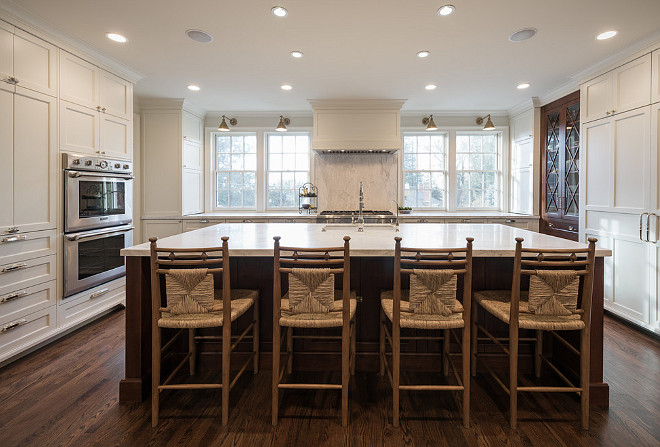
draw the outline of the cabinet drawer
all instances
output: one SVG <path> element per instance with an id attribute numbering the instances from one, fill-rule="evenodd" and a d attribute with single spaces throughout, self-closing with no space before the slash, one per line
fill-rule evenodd
<path id="1" fill-rule="evenodd" d="M 229 218 L 225 220 L 228 223 L 266 223 L 268 219 L 262 218 Z"/>
<path id="2" fill-rule="evenodd" d="M 447 218 L 446 223 L 478 223 L 480 224 L 487 223 L 487 219 L 481 218 L 456 218 L 454 219 L 448 219 Z"/>
<path id="3" fill-rule="evenodd" d="M 499 218 L 497 219 L 488 219 L 488 223 L 505 225 L 523 229 L 532 229 L 531 221 L 527 219 L 511 218 Z"/>
<path id="4" fill-rule="evenodd" d="M 224 220 L 213 220 L 202 219 L 198 220 L 183 220 L 183 231 L 186 232 L 206 227 L 218 224 L 224 222 Z"/>
<path id="5" fill-rule="evenodd" d="M 114 306 L 125 303 L 125 278 L 118 279 L 70 297 L 64 298 L 58 306 L 58 322 L 59 328 L 64 328 L 78 323 L 94 316 Z"/>
<path id="6" fill-rule="evenodd" d="M 0 295 L 0 319 L 4 321 L 18 318 L 21 315 L 38 311 L 50 306 L 56 304 L 56 281 L 50 281 L 45 283 L 17 290 L 6 294 Z"/>
<path id="7" fill-rule="evenodd" d="M 14 263 L 18 261 L 55 254 L 56 250 L 56 230 L 47 231 L 19 234 L 9 234 L 0 236 L 0 264 Z"/>
<path id="8" fill-rule="evenodd" d="M 0 362 L 12 356 L 45 339 L 57 330 L 56 319 L 56 306 L 49 306 L 49 307 L 39 311 L 27 314 L 22 317 L 6 321 L 2 321 L 0 325 Z"/>
<path id="9" fill-rule="evenodd" d="M 56 255 L 50 255 L 44 257 L 26 260 L 15 263 L 0 265 L 0 296 L 21 289 L 56 279 Z"/>

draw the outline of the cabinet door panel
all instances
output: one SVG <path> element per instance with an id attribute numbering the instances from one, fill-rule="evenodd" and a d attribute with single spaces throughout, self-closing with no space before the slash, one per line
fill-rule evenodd
<path id="1" fill-rule="evenodd" d="M 660 102 L 660 50 L 657 50 L 652 53 L 652 84 L 651 103 Z"/>
<path id="2" fill-rule="evenodd" d="M 649 324 L 650 291 L 648 286 L 649 280 L 649 255 L 648 244 L 637 240 L 628 240 L 615 237 L 613 251 L 614 281 L 614 288 L 613 303 L 616 308 L 625 314 L 643 323 Z"/>
<path id="3" fill-rule="evenodd" d="M 203 211 L 203 172 L 195 170 L 183 169 L 182 180 L 182 214 L 189 214 L 198 213 Z"/>
<path id="4" fill-rule="evenodd" d="M 650 146 L 650 136 L 649 107 L 617 115 L 614 119 L 614 182 L 615 186 L 614 205 L 617 210 L 632 212 L 638 214 L 645 210 L 649 202 Z"/>
<path id="5" fill-rule="evenodd" d="M 130 159 L 131 155 L 132 139 L 132 127 L 129 121 L 123 119 L 101 114 L 100 121 L 101 128 L 100 131 L 100 150 L 105 155 L 113 156 L 121 158 Z"/>
<path id="6" fill-rule="evenodd" d="M 613 156 L 612 152 L 612 124 L 610 120 L 604 120 L 587 124 L 583 127 L 585 146 L 588 150 L 582 155 L 586 162 L 584 177 L 586 185 L 586 206 L 596 206 L 607 207 L 611 206 L 611 196 L 612 186 L 610 174 L 610 167 Z"/>
<path id="7" fill-rule="evenodd" d="M 56 99 L 43 94 L 18 88 L 14 98 L 14 171 L 21 174 L 14 177 L 13 205 L 14 215 L 14 224 L 22 231 L 33 231 L 56 228 L 56 208 L 58 163 L 56 141 Z"/>
<path id="8" fill-rule="evenodd" d="M 14 75 L 18 80 L 20 86 L 52 96 L 57 96 L 57 48 L 53 45 L 29 34 L 17 29 L 14 38 Z"/>
<path id="9" fill-rule="evenodd" d="M 613 110 L 617 113 L 621 113 L 631 109 L 644 106 L 650 104 L 651 72 L 651 56 L 647 55 L 630 62 L 613 71 L 614 83 L 614 101 Z"/>
<path id="10" fill-rule="evenodd" d="M 161 239 L 170 236 L 182 233 L 183 229 L 182 220 L 145 220 L 143 223 L 143 238 L 144 242 L 148 242 L 149 238 L 154 237 Z"/>
<path id="11" fill-rule="evenodd" d="M 78 152 L 90 154 L 96 154 L 99 149 L 99 112 L 71 103 L 64 101 L 60 101 L 60 150 Z"/>
<path id="12" fill-rule="evenodd" d="M 13 91 L 14 89 L 12 85 L 10 90 L 4 89 L 5 85 L 3 82 L 0 86 L 0 211 L 0 233 L 6 231 L 9 227 L 13 226 L 13 163 L 13 106 L 14 96 Z"/>
<path id="13" fill-rule="evenodd" d="M 0 21 L 0 81 L 3 81 L 13 75 L 13 34 L 14 28 L 4 22 Z"/>
<path id="14" fill-rule="evenodd" d="M 581 91 L 581 101 L 583 120 L 585 122 L 591 121 L 605 117 L 613 108 L 613 101 L 612 94 L 613 90 L 611 73 L 606 73 L 584 84 Z"/>
<path id="15" fill-rule="evenodd" d="M 184 140 L 183 145 L 183 167 L 190 169 L 203 169 L 203 153 L 200 144 L 195 142 Z"/>
<path id="16" fill-rule="evenodd" d="M 132 112 L 132 87 L 130 83 L 116 76 L 102 70 L 100 71 L 100 106 L 105 109 L 105 113 L 129 120 Z"/>
<path id="17" fill-rule="evenodd" d="M 194 115 L 188 112 L 183 111 L 182 116 L 182 130 L 184 139 L 193 140 L 198 142 L 202 142 L 201 120 Z"/>
<path id="18" fill-rule="evenodd" d="M 64 51 L 60 51 L 60 99 L 66 100 L 76 104 L 90 108 L 95 109 L 100 105 L 99 94 L 99 68 L 71 54 Z"/>

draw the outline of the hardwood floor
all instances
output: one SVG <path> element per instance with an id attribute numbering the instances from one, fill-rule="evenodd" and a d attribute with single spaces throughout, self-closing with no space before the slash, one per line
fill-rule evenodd
<path id="1" fill-rule="evenodd" d="M 220 426 L 220 391 L 190 391 L 165 394 L 162 400 L 160 425 L 153 430 L 150 425 L 150 401 L 127 405 L 118 403 L 118 382 L 123 376 L 125 311 L 118 311 L 0 370 L 0 446 L 165 446 L 230 445 L 255 447 L 262 446 L 340 446 L 345 445 L 428 446 L 660 446 L 660 341 L 642 334 L 611 318 L 605 320 L 605 376 L 611 391 L 610 409 L 592 408 L 590 432 L 580 430 L 578 398 L 574 396 L 552 394 L 519 396 L 519 429 L 511 430 L 508 425 L 508 399 L 486 375 L 480 375 L 473 381 L 472 394 L 471 429 L 462 428 L 458 396 L 451 393 L 438 394 L 403 392 L 401 402 L 401 427 L 394 429 L 391 424 L 391 393 L 385 380 L 376 374 L 358 373 L 350 388 L 350 424 L 346 430 L 341 427 L 339 392 L 287 392 L 283 395 L 279 425 L 274 429 L 270 424 L 270 372 L 262 371 L 256 377 L 246 373 L 231 394 L 229 426 Z M 425 379 L 421 374 L 407 374 L 407 380 Z"/>

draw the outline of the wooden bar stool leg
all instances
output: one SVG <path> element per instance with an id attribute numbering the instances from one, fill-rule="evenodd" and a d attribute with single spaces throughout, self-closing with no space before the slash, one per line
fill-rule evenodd
<path id="1" fill-rule="evenodd" d="M 345 321 L 342 328 L 342 426 L 345 427 L 348 425 L 349 414 L 348 413 L 349 408 L 348 403 L 348 388 L 350 377 L 349 359 L 350 355 L 350 322 Z"/>
<path id="2" fill-rule="evenodd" d="M 352 355 L 351 364 L 351 375 L 355 375 L 356 363 L 356 322 L 353 320 L 351 323 L 351 357 Z"/>
<path id="3" fill-rule="evenodd" d="M 463 330 L 461 342 L 462 348 L 462 378 L 464 390 L 463 395 L 463 424 L 465 428 L 469 428 L 470 424 L 470 396 L 471 374 L 469 360 L 470 362 L 470 327 L 466 321 Z"/>
<path id="4" fill-rule="evenodd" d="M 197 354 L 195 338 L 195 329 L 188 329 L 189 347 L 189 351 L 190 355 L 189 362 L 190 375 L 194 375 L 196 370 L 196 354 Z"/>
<path id="5" fill-rule="evenodd" d="M 254 354 L 253 365 L 253 372 L 256 376 L 259 370 L 259 332 L 260 323 L 259 314 L 259 301 L 258 299 L 254 301 L 253 310 L 253 319 L 254 323 L 253 330 L 253 350 Z"/>
<path id="6" fill-rule="evenodd" d="M 541 378 L 542 359 L 543 337 L 543 330 L 537 330 L 536 333 L 535 356 L 535 375 L 537 378 Z"/>
<path id="7" fill-rule="evenodd" d="M 224 321 L 222 329 L 222 409 L 221 407 L 222 415 L 222 425 L 226 425 L 228 422 L 229 400 L 230 368 L 231 342 L 231 321 Z"/>
<path id="8" fill-rule="evenodd" d="M 393 402 L 393 427 L 399 427 L 399 391 L 400 379 L 400 327 L 393 324 L 392 329 L 393 346 L 392 347 L 392 357 L 393 361 L 392 374 Z"/>
<path id="9" fill-rule="evenodd" d="M 383 310 L 381 306 L 380 311 L 379 334 L 379 356 L 380 362 L 379 360 L 380 367 L 379 374 L 382 376 L 385 372 L 385 353 L 386 351 L 384 325 L 385 323 L 385 315 Z"/>
<path id="10" fill-rule="evenodd" d="M 473 302 L 471 312 L 471 326 L 470 335 L 471 339 L 470 343 L 471 349 L 471 355 L 470 362 L 471 372 L 472 376 L 476 376 L 477 370 L 477 361 L 478 339 L 478 329 L 477 325 L 478 307 L 476 302 Z"/>
<path id="11" fill-rule="evenodd" d="M 444 329 L 443 332 L 443 349 L 442 347 L 443 353 L 442 357 L 443 363 L 443 375 L 448 377 L 449 371 L 449 360 L 450 338 L 450 333 L 449 329 Z"/>
<path id="12" fill-rule="evenodd" d="M 517 425 L 517 394 L 518 360 L 518 328 L 512 324 L 509 328 L 509 339 L 510 337 L 509 350 L 510 386 L 509 385 L 510 399 L 510 425 L 512 429 L 515 429 Z"/>
<path id="13" fill-rule="evenodd" d="M 161 353 L 161 328 L 156 326 L 152 332 L 152 336 L 153 340 L 152 345 L 152 427 L 156 427 L 159 419 L 159 392 L 158 387 L 160 383 Z"/>
<path id="14" fill-rule="evenodd" d="M 582 388 L 581 395 L 581 425 L 584 430 L 588 430 L 589 426 L 590 408 L 590 337 L 589 328 L 588 326 L 581 331 L 580 367 L 580 387 Z"/>
<path id="15" fill-rule="evenodd" d="M 292 372 L 293 358 L 293 327 L 289 327 L 285 330 L 287 330 L 287 351 L 288 355 L 287 364 L 287 374 L 291 374 Z"/>
<path id="16" fill-rule="evenodd" d="M 273 349 L 272 356 L 272 425 L 275 426 L 278 424 L 278 409 L 279 387 L 280 354 L 280 328 L 279 324 L 274 324 L 273 328 L 272 351 Z"/>

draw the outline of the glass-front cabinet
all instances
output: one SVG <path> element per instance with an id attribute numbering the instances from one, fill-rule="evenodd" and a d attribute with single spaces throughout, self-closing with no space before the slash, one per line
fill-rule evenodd
<path id="1" fill-rule="evenodd" d="M 541 212 L 540 232 L 574 240 L 578 240 L 579 197 L 580 115 L 579 92 L 575 92 L 543 107 L 541 116 L 542 140 Z"/>

